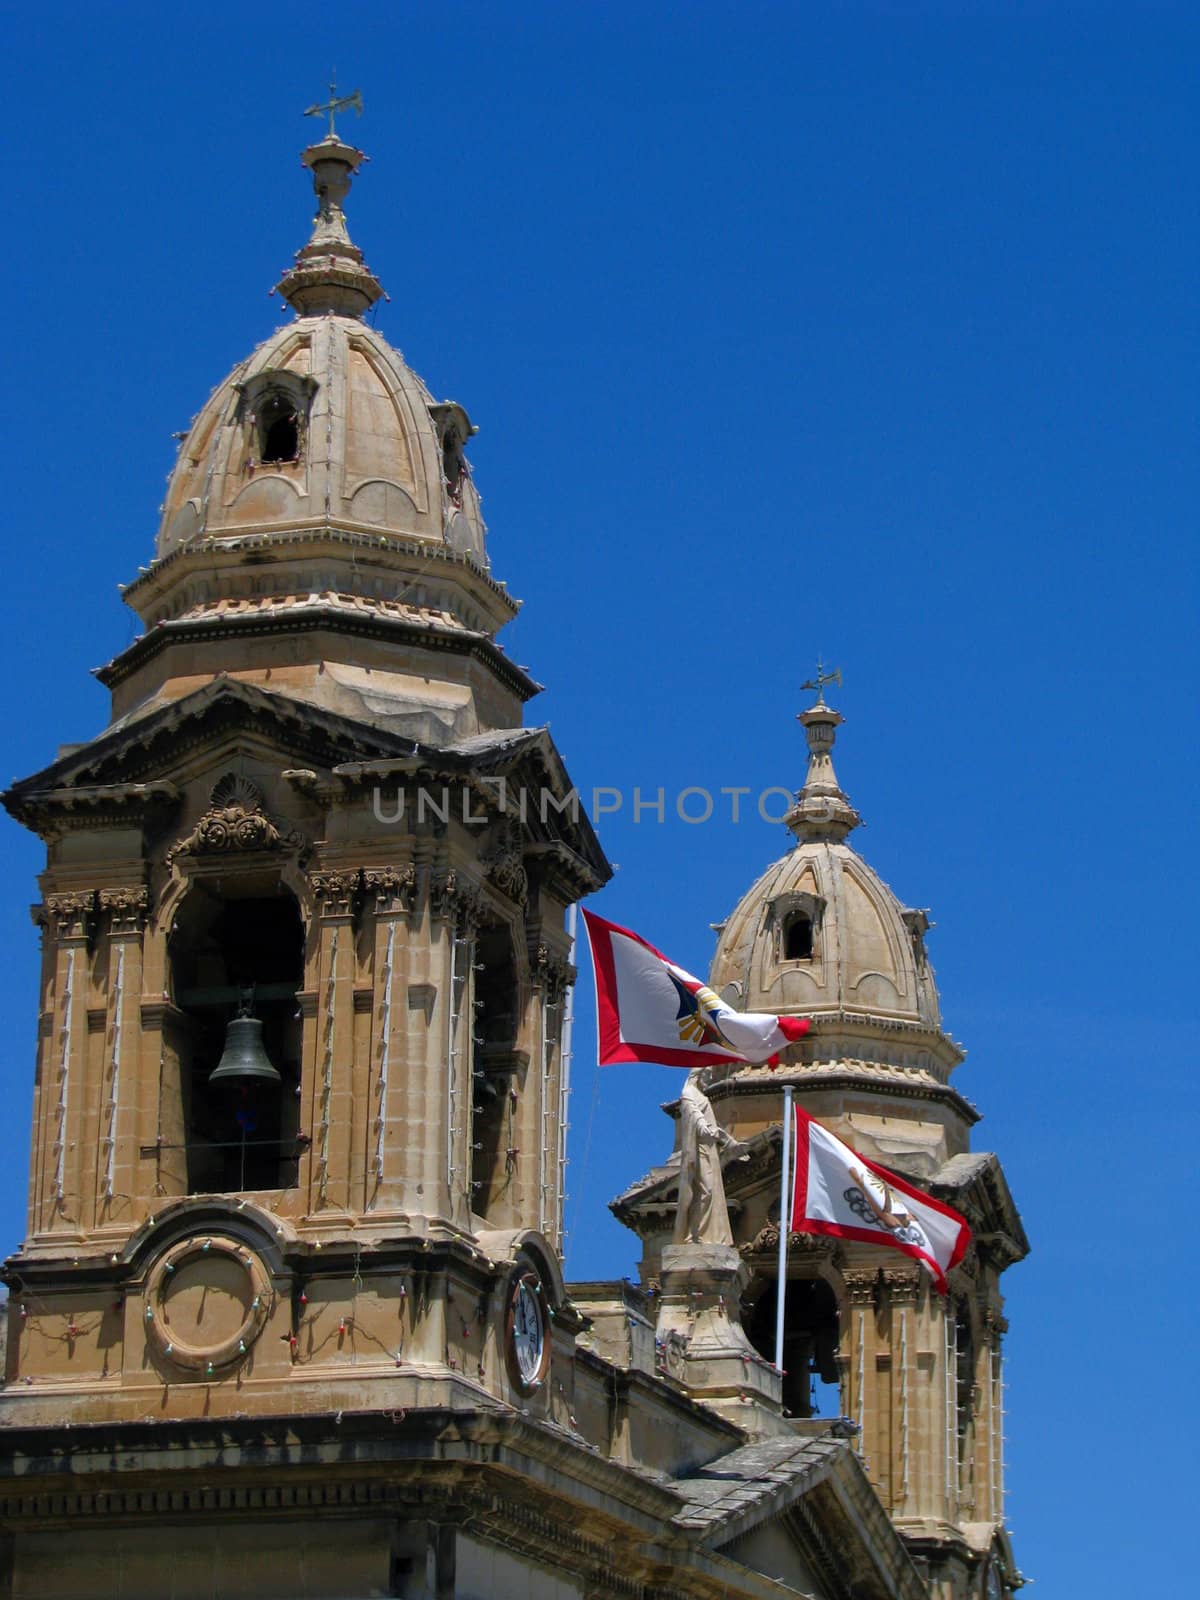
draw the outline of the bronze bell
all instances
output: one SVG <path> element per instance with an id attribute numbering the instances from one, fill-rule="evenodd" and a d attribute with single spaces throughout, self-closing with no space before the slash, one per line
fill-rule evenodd
<path id="1" fill-rule="evenodd" d="M 263 1021 L 250 1015 L 239 1015 L 229 1023 L 221 1060 L 209 1077 L 209 1085 L 255 1084 L 274 1087 L 281 1084 L 281 1076 L 268 1057 L 262 1043 Z"/>

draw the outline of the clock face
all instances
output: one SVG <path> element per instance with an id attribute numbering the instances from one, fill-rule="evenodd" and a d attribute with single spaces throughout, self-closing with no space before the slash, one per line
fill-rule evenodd
<path id="1" fill-rule="evenodd" d="M 537 1388 L 544 1376 L 549 1356 L 547 1333 L 547 1319 L 539 1280 L 535 1273 L 527 1270 L 518 1277 L 512 1287 L 506 1318 L 506 1341 L 509 1372 L 517 1387 L 528 1393 Z"/>

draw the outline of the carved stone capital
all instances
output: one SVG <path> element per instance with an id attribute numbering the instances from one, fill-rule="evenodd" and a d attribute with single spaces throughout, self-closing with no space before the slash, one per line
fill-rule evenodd
<path id="1" fill-rule="evenodd" d="M 417 886 L 417 870 L 412 862 L 398 866 L 366 869 L 363 875 L 364 888 L 367 894 L 374 897 L 375 914 L 406 913 L 411 910 L 415 901 Z"/>
<path id="2" fill-rule="evenodd" d="M 565 957 L 553 953 L 548 945 L 540 942 L 536 948 L 532 965 L 532 978 L 534 983 L 544 988 L 548 1005 L 556 1005 L 561 1001 L 566 991 L 576 980 L 577 970 Z"/>
<path id="3" fill-rule="evenodd" d="M 849 1305 L 853 1307 L 867 1307 L 874 1306 L 879 1276 L 878 1269 L 871 1269 L 849 1269 L 843 1271 L 842 1276 Z"/>
<path id="4" fill-rule="evenodd" d="M 883 1285 L 893 1305 L 908 1304 L 915 1304 L 919 1298 L 921 1286 L 921 1270 L 906 1270 L 902 1268 L 889 1268 L 882 1271 L 881 1276 Z"/>
<path id="5" fill-rule="evenodd" d="M 95 913 L 95 892 L 69 893 L 50 894 L 45 897 L 45 911 L 52 934 L 58 940 L 87 938 L 90 933 Z"/>
<path id="6" fill-rule="evenodd" d="M 136 934 L 143 928 L 149 908 L 149 892 L 145 886 L 123 886 L 100 889 L 98 897 L 100 910 L 109 914 L 109 933 L 114 934 Z"/>
<path id="7" fill-rule="evenodd" d="M 354 904 L 360 881 L 360 872 L 356 870 L 336 870 L 332 871 L 317 871 L 309 874 L 309 883 L 319 902 L 318 914 L 322 917 L 348 917 L 353 914 Z"/>
<path id="8" fill-rule="evenodd" d="M 435 874 L 430 886 L 430 906 L 432 916 L 436 919 L 454 923 L 464 932 L 478 925 L 482 909 L 482 897 L 478 886 L 465 877 L 458 869 L 451 868 Z"/>
<path id="9" fill-rule="evenodd" d="M 994 1348 L 999 1349 L 1003 1336 L 1009 1330 L 1009 1322 L 998 1309 L 989 1307 L 984 1310 L 982 1319 L 985 1335 Z"/>

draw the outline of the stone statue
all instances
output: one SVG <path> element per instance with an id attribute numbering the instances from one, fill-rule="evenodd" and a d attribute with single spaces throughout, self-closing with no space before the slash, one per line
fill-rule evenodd
<path id="1" fill-rule="evenodd" d="M 726 1148 L 742 1148 L 741 1144 L 720 1127 L 702 1085 L 708 1078 L 704 1070 L 690 1072 L 680 1098 L 680 1148 L 681 1156 L 677 1210 L 673 1237 L 675 1244 L 696 1243 L 732 1245 L 733 1241 L 726 1204 L 721 1168 L 720 1152 Z"/>

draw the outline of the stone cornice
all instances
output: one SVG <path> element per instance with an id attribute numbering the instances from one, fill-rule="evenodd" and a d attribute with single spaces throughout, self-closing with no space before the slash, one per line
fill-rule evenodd
<path id="1" fill-rule="evenodd" d="M 415 558 L 434 571 L 440 566 L 464 579 L 468 588 L 476 587 L 513 618 L 522 604 L 509 595 L 506 586 L 494 579 L 472 556 L 452 550 L 437 540 L 416 538 L 404 539 L 369 525 L 342 521 L 336 528 L 323 519 L 299 521 L 288 529 L 243 527 L 224 535 L 219 529 L 203 540 L 184 545 L 156 561 L 121 590 L 123 599 L 138 613 L 164 595 L 179 578 L 193 571 L 212 572 L 215 559 L 285 551 L 295 556 L 309 546 L 315 556 L 340 546 L 365 556 Z"/>
<path id="2" fill-rule="evenodd" d="M 773 1088 L 778 1090 L 787 1082 L 800 1093 L 839 1091 L 844 1092 L 849 1088 L 865 1090 L 882 1097 L 940 1103 L 949 1106 L 970 1126 L 979 1121 L 981 1114 L 951 1086 L 926 1079 L 911 1081 L 873 1076 L 868 1070 L 857 1074 L 853 1069 L 814 1067 L 781 1069 L 773 1082 L 760 1076 L 737 1075 L 712 1086 L 707 1093 L 714 1103 L 725 1098 L 761 1094 Z"/>
<path id="3" fill-rule="evenodd" d="M 168 810 L 178 804 L 181 790 L 172 781 L 54 788 L 19 797 L 4 796 L 5 806 L 16 819 L 41 836 L 54 831 L 102 828 L 145 816 L 155 810 Z"/>
<path id="4" fill-rule="evenodd" d="M 516 665 L 486 633 L 414 622 L 367 611 L 357 612 L 317 602 L 273 612 L 194 618 L 185 617 L 159 623 L 103 667 L 94 670 L 96 678 L 109 689 L 117 687 L 133 673 L 175 643 L 293 633 L 331 632 L 412 645 L 425 649 L 475 657 L 485 662 L 496 677 L 525 703 L 541 691 L 542 686 Z"/>

